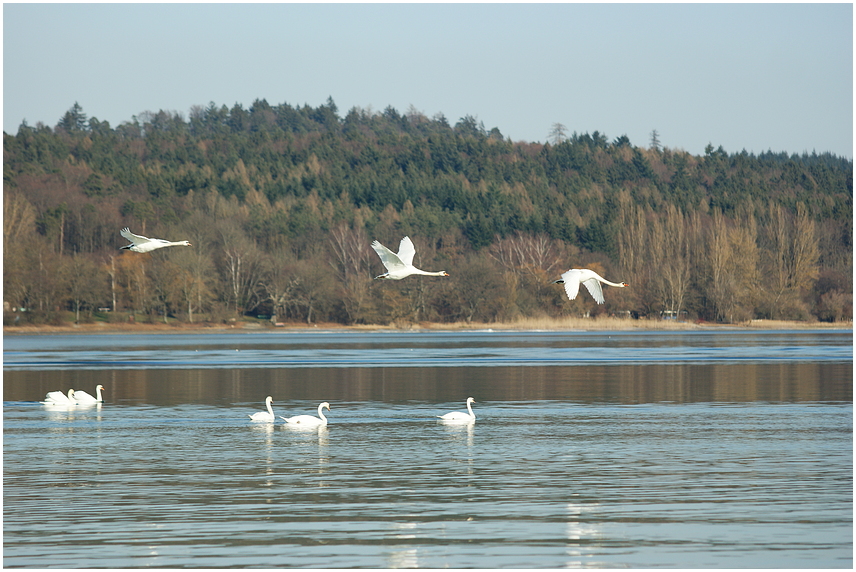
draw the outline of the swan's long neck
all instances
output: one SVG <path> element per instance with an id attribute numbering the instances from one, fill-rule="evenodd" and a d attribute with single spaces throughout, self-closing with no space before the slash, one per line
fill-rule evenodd
<path id="1" fill-rule="evenodd" d="M 615 283 L 602 278 L 601 277 L 601 282 L 610 286 L 615 287 L 623 287 L 626 285 L 623 283 Z"/>
<path id="2" fill-rule="evenodd" d="M 97 386 L 96 389 L 96 400 L 99 401 L 103 401 L 102 396 L 102 390 L 100 386 Z"/>
<path id="3" fill-rule="evenodd" d="M 274 415 L 272 408 L 271 401 L 271 400 L 266 400 L 266 406 L 268 411 L 272 418 Z"/>
<path id="4" fill-rule="evenodd" d="M 445 271 L 436 271 L 438 272 L 425 271 L 417 268 L 414 273 L 417 274 L 428 276 L 442 276 L 446 275 Z"/>
<path id="5" fill-rule="evenodd" d="M 67 397 L 70 400 L 68 401 L 73 401 L 74 399 L 73 397 L 74 391 L 73 389 L 69 389 Z"/>
<path id="6" fill-rule="evenodd" d="M 468 400 L 467 403 L 467 407 L 469 415 L 473 418 L 475 418 L 475 416 L 471 406 L 472 402 Z"/>
<path id="7" fill-rule="evenodd" d="M 323 413 L 323 404 L 320 404 L 318 408 L 318 414 L 321 420 L 326 424 L 327 420 Z"/>

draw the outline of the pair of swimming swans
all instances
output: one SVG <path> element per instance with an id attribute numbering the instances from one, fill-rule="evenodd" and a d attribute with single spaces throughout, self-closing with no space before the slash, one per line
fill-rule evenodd
<path id="1" fill-rule="evenodd" d="M 323 402 L 318 407 L 318 417 L 314 417 L 310 415 L 300 415 L 288 418 L 281 416 L 279 417 L 291 425 L 312 426 L 327 425 L 327 420 L 322 411 L 325 407 L 329 412 L 330 408 L 329 402 Z M 475 415 L 471 404 L 475 402 L 474 398 L 468 397 L 466 404 L 468 413 L 458 412 L 450 412 L 438 417 L 442 422 L 449 423 L 469 423 L 475 421 Z M 275 422 L 275 416 L 272 407 L 272 396 L 267 396 L 265 402 L 267 411 L 257 412 L 248 416 L 252 421 L 265 422 Z"/>
<path id="2" fill-rule="evenodd" d="M 287 424 L 306 427 L 327 425 L 328 421 L 323 412 L 324 407 L 330 411 L 330 406 L 328 402 L 322 402 L 318 407 L 318 417 L 307 415 L 299 415 L 288 418 L 280 416 L 281 419 L 285 420 Z M 275 417 L 272 407 L 272 396 L 267 396 L 265 402 L 267 411 L 259 412 L 253 414 L 249 416 L 252 421 L 267 422 L 275 422 Z"/>
<path id="3" fill-rule="evenodd" d="M 40 403 L 47 405 L 64 405 L 68 406 L 73 405 L 103 403 L 102 395 L 103 385 L 96 385 L 96 395 L 95 397 L 83 390 L 79 390 L 69 389 L 67 394 L 60 391 L 54 391 L 46 393 L 45 401 Z"/>

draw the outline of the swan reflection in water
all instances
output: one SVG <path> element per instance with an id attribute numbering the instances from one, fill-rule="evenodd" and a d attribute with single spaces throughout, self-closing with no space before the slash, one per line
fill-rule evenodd
<path id="1" fill-rule="evenodd" d="M 599 540 L 603 538 L 603 532 L 602 527 L 595 524 L 596 516 L 590 519 L 588 514 L 597 511 L 598 503 L 581 503 L 569 502 L 566 507 L 568 514 L 568 520 L 566 524 L 566 536 L 567 540 L 566 555 L 574 559 L 565 563 L 565 567 L 573 568 L 588 567 L 600 567 L 604 564 L 590 560 L 598 550 Z"/>
<path id="2" fill-rule="evenodd" d="M 272 423 L 254 423 L 250 425 L 251 432 L 263 435 L 265 452 L 264 465 L 264 473 L 268 478 L 263 484 L 265 486 L 272 486 L 273 482 L 270 478 L 274 473 L 273 456 L 273 434 L 275 425 Z"/>
<path id="3" fill-rule="evenodd" d="M 317 456 L 318 460 L 317 473 L 321 474 L 325 473 L 329 462 L 329 454 L 327 448 L 329 440 L 329 431 L 327 425 L 312 425 L 290 424 L 281 424 L 281 431 L 290 434 L 290 440 L 300 449 L 294 453 L 294 459 L 300 459 L 299 463 L 309 464 L 310 454 L 317 450 Z M 318 487 L 328 486 L 325 482 L 319 480 Z"/>
<path id="4" fill-rule="evenodd" d="M 54 421 L 72 420 L 77 419 L 93 418 L 97 421 L 101 421 L 101 413 L 102 403 L 96 403 L 70 404 L 54 403 L 45 403 L 44 410 L 49 413 L 49 418 Z"/>
<path id="5" fill-rule="evenodd" d="M 413 568 L 418 568 L 418 553 L 416 548 L 403 548 L 405 549 L 391 551 L 386 557 L 390 569 Z M 413 522 L 392 522 L 392 526 L 397 532 L 391 535 L 397 545 L 404 544 L 404 541 L 417 539 L 416 533 L 417 523 Z"/>

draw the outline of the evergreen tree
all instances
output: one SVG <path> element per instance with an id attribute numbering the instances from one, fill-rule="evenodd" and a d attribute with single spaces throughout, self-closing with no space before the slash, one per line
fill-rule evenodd
<path id="1" fill-rule="evenodd" d="M 73 106 L 65 113 L 59 121 L 57 127 L 70 134 L 80 133 L 87 129 L 87 118 L 78 102 L 75 102 Z"/>

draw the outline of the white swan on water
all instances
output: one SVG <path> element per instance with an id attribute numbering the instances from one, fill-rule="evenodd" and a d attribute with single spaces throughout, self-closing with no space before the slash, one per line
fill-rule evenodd
<path id="1" fill-rule="evenodd" d="M 318 418 L 310 415 L 299 415 L 288 418 L 280 416 L 280 418 L 284 420 L 289 424 L 307 426 L 312 426 L 327 425 L 327 419 L 324 415 L 322 409 L 326 407 L 329 412 L 330 406 L 328 402 L 323 402 L 318 407 Z"/>
<path id="2" fill-rule="evenodd" d="M 104 389 L 103 385 L 98 384 L 96 387 L 96 396 L 94 397 L 86 392 L 81 390 L 74 390 L 73 399 L 78 403 L 98 403 L 103 402 L 102 394 L 102 390 Z"/>
<path id="3" fill-rule="evenodd" d="M 160 248 L 172 246 L 193 246 L 187 241 L 172 242 L 161 239 L 153 239 L 131 233 L 128 226 L 119 232 L 122 236 L 132 243 L 119 249 L 127 249 L 134 252 L 143 253 L 149 252 Z"/>
<path id="4" fill-rule="evenodd" d="M 415 253 L 415 248 L 410 238 L 406 236 L 400 242 L 398 255 L 393 252 L 376 240 L 371 245 L 379 256 L 387 271 L 386 273 L 376 277 L 376 279 L 383 279 L 400 280 L 411 275 L 440 276 L 449 276 L 445 271 L 433 272 L 424 271 L 413 266 L 413 260 Z"/>
<path id="5" fill-rule="evenodd" d="M 584 285 L 598 304 L 604 304 L 604 298 L 601 283 L 616 287 L 625 287 L 629 285 L 625 282 L 617 283 L 611 282 L 605 279 L 590 269 L 571 269 L 564 273 L 559 280 L 553 282 L 557 284 L 564 284 L 566 292 L 570 300 L 574 300 L 578 294 L 580 283 Z"/>
<path id="6" fill-rule="evenodd" d="M 272 396 L 267 396 L 265 400 L 267 411 L 257 412 L 249 416 L 252 421 L 267 422 L 275 422 L 275 417 L 272 408 Z"/>
<path id="7" fill-rule="evenodd" d="M 468 413 L 459 412 L 453 411 L 437 417 L 439 417 L 443 422 L 463 423 L 474 422 L 476 418 L 471 406 L 475 401 L 473 397 L 468 397 L 466 403 Z"/>
<path id="8" fill-rule="evenodd" d="M 50 405 L 74 405 L 78 402 L 75 401 L 73 396 L 75 392 L 73 389 L 69 389 L 67 395 L 60 391 L 54 391 L 46 393 L 45 401 L 40 402 L 43 404 Z"/>

